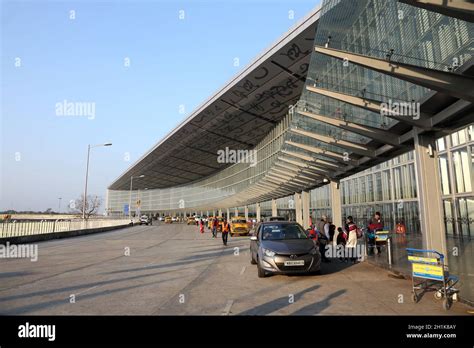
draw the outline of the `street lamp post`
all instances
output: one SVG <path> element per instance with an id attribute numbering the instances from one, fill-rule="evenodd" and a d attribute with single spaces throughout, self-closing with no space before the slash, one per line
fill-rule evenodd
<path id="1" fill-rule="evenodd" d="M 132 194 L 133 180 L 134 176 L 132 174 L 131 179 L 130 187 L 129 202 L 129 217 L 131 220 L 131 216 L 132 200 Z M 142 174 L 142 175 L 137 176 L 134 178 L 142 178 L 146 176 Z"/>
<path id="2" fill-rule="evenodd" d="M 87 196 L 88 180 L 88 174 L 89 164 L 90 152 L 91 148 L 102 146 L 110 146 L 113 144 L 111 143 L 107 143 L 103 144 L 91 145 L 89 143 L 88 147 L 87 158 L 86 170 L 85 185 L 83 201 L 83 214 L 82 218 L 85 219 L 86 211 Z"/>
<path id="3" fill-rule="evenodd" d="M 61 203 L 62 197 L 59 197 L 58 199 L 59 201 L 58 210 L 59 215 L 61 211 Z"/>

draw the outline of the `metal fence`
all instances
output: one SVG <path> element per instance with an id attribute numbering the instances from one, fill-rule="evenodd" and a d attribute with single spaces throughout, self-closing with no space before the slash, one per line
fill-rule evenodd
<path id="1" fill-rule="evenodd" d="M 108 219 L 92 220 L 84 220 L 52 220 L 34 221 L 20 222 L 12 221 L 0 223 L 0 238 L 4 238 L 35 235 L 49 233 L 53 233 L 80 230 L 93 229 L 117 226 L 126 225 L 130 223 L 130 219 L 122 219 L 112 220 Z"/>

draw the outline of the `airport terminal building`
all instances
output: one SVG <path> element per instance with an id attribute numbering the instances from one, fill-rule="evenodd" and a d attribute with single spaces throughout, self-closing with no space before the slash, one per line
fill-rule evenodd
<path id="1" fill-rule="evenodd" d="M 436 249 L 447 255 L 450 271 L 461 278 L 461 298 L 474 303 L 474 191 L 474 5 L 466 1 L 444 3 L 433 0 L 324 0 L 321 6 L 309 14 L 210 98 L 113 182 L 107 190 L 107 211 L 108 215 L 148 214 L 171 215 L 238 215 L 252 216 L 259 220 L 265 216 L 282 215 L 300 222 L 305 228 L 325 214 L 337 226 L 343 225 L 344 218 L 352 214 L 357 225 L 364 227 L 375 211 L 381 211 L 385 229 L 392 231 L 390 264 L 384 255 L 370 256 L 369 261 L 409 274 L 405 247 Z M 396 224 L 405 225 L 406 233 L 396 233 Z"/>

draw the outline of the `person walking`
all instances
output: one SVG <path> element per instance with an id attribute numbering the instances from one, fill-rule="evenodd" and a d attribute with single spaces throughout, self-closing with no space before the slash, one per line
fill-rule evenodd
<path id="1" fill-rule="evenodd" d="M 217 229 L 218 221 L 217 217 L 214 217 L 214 218 L 212 222 L 212 237 L 215 238 L 217 237 Z"/>
<path id="2" fill-rule="evenodd" d="M 353 216 L 348 216 L 347 221 L 346 219 L 347 225 L 347 230 L 348 234 L 347 241 L 345 245 L 347 254 L 348 254 L 347 260 L 351 259 L 352 264 L 357 262 L 356 250 L 357 244 L 357 227 L 353 220 Z"/>
<path id="3" fill-rule="evenodd" d="M 227 245 L 228 236 L 230 229 L 230 224 L 226 218 L 225 217 L 222 229 L 222 236 L 223 244 L 226 245 Z"/>
<path id="4" fill-rule="evenodd" d="M 204 222 L 202 218 L 199 220 L 200 233 L 203 234 L 204 232 Z"/>

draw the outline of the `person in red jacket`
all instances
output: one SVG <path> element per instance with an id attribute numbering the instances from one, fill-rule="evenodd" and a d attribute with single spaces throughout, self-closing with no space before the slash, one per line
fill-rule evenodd
<path id="1" fill-rule="evenodd" d="M 376 245 L 375 238 L 375 232 L 383 230 L 384 226 L 383 222 L 381 218 L 381 213 L 379 212 L 375 212 L 374 217 L 372 218 L 368 227 L 368 248 L 369 254 L 373 254 L 374 252 L 375 246 L 377 249 L 378 254 L 380 254 L 381 250 L 380 246 L 376 246 Z"/>
<path id="2" fill-rule="evenodd" d="M 200 233 L 204 233 L 204 222 L 202 218 L 199 220 Z"/>

